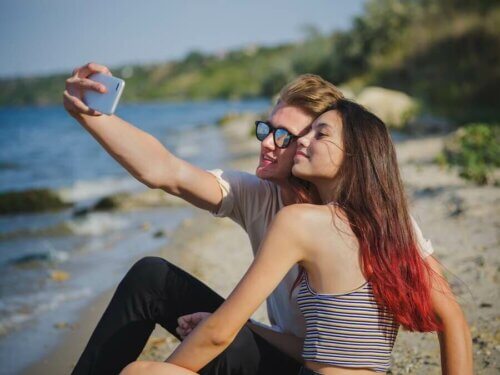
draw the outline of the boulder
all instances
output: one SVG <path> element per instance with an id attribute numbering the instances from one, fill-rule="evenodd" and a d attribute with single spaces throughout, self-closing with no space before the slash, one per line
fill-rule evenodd
<path id="1" fill-rule="evenodd" d="M 33 190 L 6 192 L 0 193 L 0 214 L 7 214 L 29 212 L 38 212 L 58 210 L 71 206 L 72 205 L 63 201 L 58 194 L 48 189 L 31 189 Z"/>
<path id="2" fill-rule="evenodd" d="M 365 87 L 359 94 L 356 99 L 356 101 L 374 113 L 384 121 L 388 127 L 399 129 L 402 129 L 409 121 L 415 117 L 418 112 L 418 105 L 416 101 L 405 93 L 378 87 Z"/>

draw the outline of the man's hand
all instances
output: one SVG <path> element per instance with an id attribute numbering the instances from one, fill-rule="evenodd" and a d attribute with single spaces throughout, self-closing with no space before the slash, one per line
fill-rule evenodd
<path id="1" fill-rule="evenodd" d="M 94 63 L 89 63 L 84 66 L 77 68 L 73 71 L 72 76 L 66 80 L 66 89 L 63 94 L 63 104 L 68 113 L 73 116 L 77 116 L 81 114 L 85 114 L 93 116 L 100 116 L 101 113 L 90 108 L 83 102 L 83 94 L 85 90 L 93 90 L 102 93 L 106 92 L 105 86 L 88 78 L 88 77 L 94 73 L 102 73 L 110 76 L 112 75 L 108 68 L 105 66 Z"/>
<path id="2" fill-rule="evenodd" d="M 197 313 L 189 314 L 185 315 L 178 318 L 178 326 L 175 331 L 178 333 L 182 340 L 189 335 L 191 331 L 195 329 L 198 324 L 211 315 L 211 313 L 205 312 L 195 312 Z"/>

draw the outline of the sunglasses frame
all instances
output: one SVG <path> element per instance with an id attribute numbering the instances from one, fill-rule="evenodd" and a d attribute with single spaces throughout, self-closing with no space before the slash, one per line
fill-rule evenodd
<path id="1" fill-rule="evenodd" d="M 275 127 L 265 121 L 259 120 L 255 122 L 255 134 L 257 139 L 261 142 L 270 134 L 272 133 L 273 135 L 273 140 L 276 147 L 283 149 L 287 148 L 292 142 L 294 140 L 298 138 L 299 137 L 291 133 L 286 129 L 282 127 Z M 282 146 L 278 145 L 277 141 L 276 140 L 276 133 L 278 130 L 282 130 L 286 132 L 290 138 L 289 139 L 288 143 Z M 260 123 L 264 124 L 269 127 L 269 132 L 263 140 L 259 139 L 257 132 L 258 127 Z"/>

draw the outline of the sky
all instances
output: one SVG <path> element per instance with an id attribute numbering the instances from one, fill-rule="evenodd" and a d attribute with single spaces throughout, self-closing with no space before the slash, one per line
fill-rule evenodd
<path id="1" fill-rule="evenodd" d="M 189 51 L 217 52 L 246 46 L 252 44 L 271 45 L 298 40 L 304 36 L 304 26 L 312 25 L 322 32 L 348 29 L 354 16 L 361 14 L 365 0 L 246 0 L 144 0 L 140 1 L 122 0 L 89 0 L 85 1 L 63 0 L 0 0 L 0 78 L 7 78 L 69 72 L 74 68 L 92 61 L 111 67 L 129 64 L 163 62 L 183 57 Z"/>

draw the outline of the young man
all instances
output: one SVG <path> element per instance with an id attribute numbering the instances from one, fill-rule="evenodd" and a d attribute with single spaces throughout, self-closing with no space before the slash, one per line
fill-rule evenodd
<path id="1" fill-rule="evenodd" d="M 149 187 L 162 189 L 220 217 L 229 217 L 242 226 L 249 236 L 254 254 L 257 250 L 272 219 L 283 206 L 301 202 L 315 193 L 307 190 L 307 186 L 291 176 L 296 138 L 304 133 L 313 120 L 342 95 L 336 87 L 317 76 L 304 74 L 281 90 L 279 100 L 268 120 L 258 125 L 257 133 L 262 142 L 259 166 L 255 176 L 244 172 L 205 171 L 175 157 L 155 138 L 115 116 L 103 116 L 89 108 L 80 100 L 83 89 L 100 90 L 100 85 L 86 78 L 94 72 L 110 73 L 106 67 L 91 63 L 74 70 L 72 77 L 67 80 L 64 95 L 64 107 L 103 147 L 137 179 Z M 160 324 L 173 335 L 180 337 L 177 327 L 179 317 L 198 312 L 212 312 L 223 303 L 223 298 L 195 278 L 162 258 L 148 257 L 137 262 L 124 277 L 90 339 L 72 374 L 116 374 L 139 355 L 156 324 Z M 229 348 L 203 369 L 200 374 L 296 374 L 300 367 L 300 358 L 295 356 L 300 350 L 305 332 L 304 323 L 294 297 L 290 297 L 290 289 L 298 273 L 294 267 L 267 300 L 267 310 L 273 330 L 249 322 Z M 422 250 L 431 253 L 432 248 L 415 227 Z"/>

